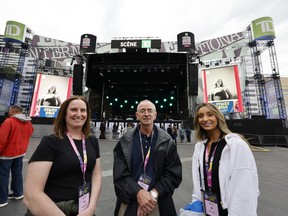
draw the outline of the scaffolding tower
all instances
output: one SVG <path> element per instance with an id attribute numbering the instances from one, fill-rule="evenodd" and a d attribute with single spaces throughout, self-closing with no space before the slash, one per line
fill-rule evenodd
<path id="1" fill-rule="evenodd" d="M 246 87 L 244 94 L 245 94 L 245 104 L 247 115 L 251 117 L 253 114 L 251 108 L 251 98 L 249 88 L 252 85 L 255 90 L 256 94 L 256 98 L 258 110 L 258 115 L 263 116 L 267 119 L 270 119 L 269 107 L 266 89 L 265 84 L 269 81 L 273 81 L 273 87 L 275 91 L 278 109 L 279 117 L 282 121 L 283 127 L 288 128 L 287 116 L 286 111 L 282 88 L 280 78 L 276 52 L 274 44 L 274 40 L 263 40 L 259 41 L 253 40 L 252 35 L 250 24 L 244 32 L 247 45 L 248 52 L 251 59 L 253 73 L 246 73 L 246 79 L 245 83 Z M 271 73 L 264 75 L 262 65 L 261 54 L 268 49 L 271 67 Z"/>
<path id="2" fill-rule="evenodd" d="M 11 80 L 14 84 L 13 85 L 12 93 L 10 101 L 10 106 L 15 104 L 20 105 L 23 109 L 23 113 L 27 114 L 29 111 L 32 98 L 33 94 L 34 84 L 37 66 L 37 61 L 35 60 L 33 61 L 34 63 L 33 67 L 30 67 L 29 72 L 26 67 L 29 61 L 27 58 L 30 52 L 30 48 L 34 34 L 30 29 L 27 29 L 25 41 L 20 43 L 21 42 L 3 41 L 0 46 L 2 52 L 0 56 L 0 64 L 1 68 L 9 68 L 15 72 L 10 73 L 8 77 L 4 74 L 2 78 Z M 2 90 L 2 85 L 0 87 Z"/>

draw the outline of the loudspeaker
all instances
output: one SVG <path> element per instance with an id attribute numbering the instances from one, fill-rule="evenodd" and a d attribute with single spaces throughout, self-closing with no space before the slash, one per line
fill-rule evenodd
<path id="1" fill-rule="evenodd" d="M 89 34 L 84 34 L 81 36 L 80 47 L 80 52 L 81 54 L 90 53 L 95 53 L 96 51 L 96 43 L 97 37 L 95 35 Z"/>
<path id="2" fill-rule="evenodd" d="M 51 67 L 52 63 L 52 60 L 49 59 L 45 59 L 45 67 Z"/>
<path id="3" fill-rule="evenodd" d="M 198 94 L 198 64 L 189 64 L 188 66 L 188 70 L 189 86 L 189 95 L 192 96 L 197 96 Z"/>
<path id="4" fill-rule="evenodd" d="M 182 32 L 177 35 L 177 44 L 178 52 L 194 52 L 196 49 L 195 45 L 194 34 L 190 32 Z"/>
<path id="5" fill-rule="evenodd" d="M 73 95 L 81 95 L 83 94 L 82 90 L 83 76 L 83 66 L 80 64 L 75 64 L 73 70 Z"/>

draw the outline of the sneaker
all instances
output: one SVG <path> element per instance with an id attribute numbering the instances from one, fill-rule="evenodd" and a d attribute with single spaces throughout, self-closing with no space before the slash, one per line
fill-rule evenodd
<path id="1" fill-rule="evenodd" d="M 3 207 L 7 206 L 8 204 L 8 202 L 3 202 L 5 203 L 0 203 L 0 208 Z"/>
<path id="2" fill-rule="evenodd" d="M 18 196 L 16 196 L 13 194 L 9 194 L 8 197 L 8 199 L 20 200 L 21 199 L 25 196 L 22 195 Z"/>

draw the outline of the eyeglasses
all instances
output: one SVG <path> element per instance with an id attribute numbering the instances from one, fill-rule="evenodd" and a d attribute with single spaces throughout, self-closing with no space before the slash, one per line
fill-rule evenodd
<path id="1" fill-rule="evenodd" d="M 145 114 L 147 112 L 149 114 L 153 114 L 155 111 L 152 109 L 141 109 L 137 111 L 141 114 Z"/>

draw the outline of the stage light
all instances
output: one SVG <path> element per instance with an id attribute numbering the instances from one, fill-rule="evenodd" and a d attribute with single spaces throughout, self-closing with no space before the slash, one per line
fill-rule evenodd
<path id="1" fill-rule="evenodd" d="M 171 96 L 170 99 L 173 100 L 174 98 L 174 96 Z"/>
<path id="2" fill-rule="evenodd" d="M 274 45 L 274 41 L 268 41 L 267 44 L 268 48 L 269 47 Z"/>
<path id="3" fill-rule="evenodd" d="M 273 76 L 272 77 L 275 79 L 280 77 L 280 75 L 275 73 L 271 75 Z"/>
<path id="4" fill-rule="evenodd" d="M 161 105 L 160 104 L 160 108 L 163 108 L 165 106 Z"/>
<path id="5" fill-rule="evenodd" d="M 118 101 L 118 98 L 113 99 L 116 101 Z"/>
<path id="6" fill-rule="evenodd" d="M 157 100 L 156 99 L 155 104 L 158 104 L 160 102 Z"/>
<path id="7" fill-rule="evenodd" d="M 170 108 L 173 104 L 171 103 L 169 103 Z"/>
<path id="8" fill-rule="evenodd" d="M 123 105 L 121 103 L 120 108 L 123 108 Z"/>
<path id="9" fill-rule="evenodd" d="M 134 106 L 132 104 L 131 109 L 134 109 Z"/>
<path id="10" fill-rule="evenodd" d="M 106 96 L 106 99 L 109 99 L 109 96 Z"/>
<path id="11" fill-rule="evenodd" d="M 125 100 L 124 103 L 127 103 L 129 101 Z"/>
<path id="12" fill-rule="evenodd" d="M 165 102 L 168 100 L 165 98 L 162 100 Z"/>
<path id="13" fill-rule="evenodd" d="M 138 104 L 138 101 L 135 101 L 135 104 Z"/>
<path id="14" fill-rule="evenodd" d="M 257 42 L 255 40 L 250 42 L 249 41 L 248 45 L 250 48 L 256 46 L 257 44 Z"/>
<path id="15" fill-rule="evenodd" d="M 110 102 L 110 106 L 114 105 L 112 104 L 114 103 Z"/>

